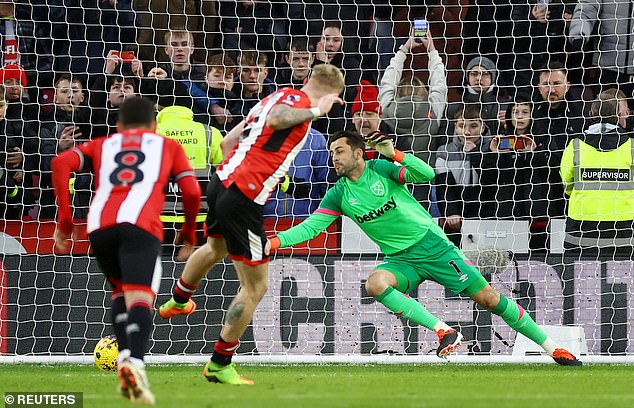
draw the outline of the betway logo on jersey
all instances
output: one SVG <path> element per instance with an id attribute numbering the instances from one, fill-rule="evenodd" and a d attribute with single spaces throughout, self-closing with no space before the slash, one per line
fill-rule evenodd
<path id="1" fill-rule="evenodd" d="M 582 180 L 587 181 L 630 181 L 630 173 L 629 169 L 603 169 L 581 168 L 581 176 Z"/>
<path id="2" fill-rule="evenodd" d="M 372 210 L 365 214 L 361 215 L 354 214 L 356 221 L 360 224 L 373 220 L 380 217 L 390 210 L 397 208 L 397 205 L 392 195 L 386 203 L 377 209 Z"/>

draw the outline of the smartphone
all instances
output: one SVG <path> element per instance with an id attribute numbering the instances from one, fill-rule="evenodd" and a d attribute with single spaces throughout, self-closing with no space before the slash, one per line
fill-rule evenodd
<path id="1" fill-rule="evenodd" d="M 428 27 L 428 21 L 424 19 L 415 19 L 414 22 L 414 37 L 421 38 L 425 38 L 427 37 Z"/>
<path id="2" fill-rule="evenodd" d="M 123 62 L 129 62 L 135 59 L 135 55 L 133 51 L 121 51 L 120 54 L 120 58 L 121 58 Z"/>

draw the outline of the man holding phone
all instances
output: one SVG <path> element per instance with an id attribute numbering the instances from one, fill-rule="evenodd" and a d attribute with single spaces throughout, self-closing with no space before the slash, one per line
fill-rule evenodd
<path id="1" fill-rule="evenodd" d="M 107 55 L 106 59 L 105 70 L 105 74 L 116 74 L 127 75 L 131 74 L 135 76 L 142 77 L 144 76 L 143 67 L 141 61 L 137 59 L 133 51 L 126 51 L 110 50 Z"/>

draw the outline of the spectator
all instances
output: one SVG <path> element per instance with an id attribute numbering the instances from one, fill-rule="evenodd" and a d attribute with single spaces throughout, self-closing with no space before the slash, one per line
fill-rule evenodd
<path id="1" fill-rule="evenodd" d="M 462 219 L 467 218 L 484 218 L 494 216 L 494 206 L 491 199 L 494 195 L 495 191 L 489 187 L 490 192 L 482 183 L 483 174 L 486 170 L 483 164 L 484 155 L 490 154 L 491 135 L 490 131 L 480 116 L 480 108 L 475 105 L 468 105 L 457 111 L 454 118 L 455 122 L 453 140 L 449 143 L 439 148 L 435 167 L 435 180 L 437 200 L 441 215 L 444 219 L 444 230 L 453 243 L 460 247 Z"/>
<path id="2" fill-rule="evenodd" d="M 138 66 L 137 59 L 131 61 L 131 73 L 140 78 L 140 94 L 155 100 L 159 106 L 171 106 L 175 105 L 187 107 L 198 113 L 207 113 L 205 109 L 198 110 L 188 90 L 188 82 L 204 82 L 206 74 L 206 66 L 193 59 L 194 47 L 194 38 L 191 32 L 183 30 L 170 30 L 164 36 L 165 47 L 164 52 L 170 61 L 148 69 Z M 209 122 L 208 116 L 201 121 Z M 145 78 L 143 72 L 147 72 Z M 123 71 L 124 75 L 128 73 Z"/>
<path id="3" fill-rule="evenodd" d="M 239 76 L 240 80 L 235 86 L 235 94 L 239 96 L 238 103 L 241 116 L 246 117 L 249 111 L 262 99 L 275 91 L 275 85 L 268 77 L 268 58 L 266 54 L 253 50 L 246 50 L 240 54 L 238 63 L 239 67 Z"/>
<path id="4" fill-rule="evenodd" d="M 533 183 L 539 182 L 533 177 L 533 152 L 536 148 L 536 144 L 533 139 L 531 133 L 533 122 L 533 104 L 529 99 L 519 95 L 506 111 L 506 134 L 493 137 L 490 143 L 490 149 L 496 155 L 485 155 L 483 167 L 489 169 L 496 169 L 495 173 L 489 171 L 487 176 L 482 178 L 482 183 L 486 185 L 497 185 L 497 191 L 495 195 L 495 203 L 497 207 L 494 214 L 498 217 L 529 217 L 532 205 L 530 201 Z"/>
<path id="5" fill-rule="evenodd" d="M 570 84 L 567 78 L 567 71 L 562 63 L 553 61 L 539 71 L 538 93 L 533 114 L 534 122 L 532 129 L 532 134 L 536 144 L 535 159 L 534 163 L 537 178 L 545 184 L 535 186 L 533 216 L 563 216 L 565 212 L 565 201 L 562 182 L 558 170 L 563 151 L 571 138 L 581 134 L 585 126 L 581 102 L 569 100 L 569 94 Z"/>
<path id="6" fill-rule="evenodd" d="M 50 135 L 58 139 L 64 132 L 68 137 L 62 138 L 67 141 L 73 140 L 72 133 L 76 139 L 81 134 L 83 139 L 90 140 L 90 130 L 85 126 L 77 126 L 87 124 L 87 113 L 83 103 L 85 99 L 84 87 L 81 80 L 76 77 L 72 77 L 67 74 L 61 74 L 54 83 L 55 89 L 54 99 L 55 110 L 50 114 L 41 116 L 42 125 L 40 129 L 40 137 L 42 137 L 42 131 L 48 131 Z M 65 129 L 63 124 L 73 122 L 72 129 Z M 74 139 L 76 141 L 86 141 L 82 140 Z M 74 132 L 68 132 L 70 130 Z"/>
<path id="7" fill-rule="evenodd" d="M 364 79 L 358 87 L 358 91 L 351 108 L 352 116 L 352 122 L 356 130 L 361 136 L 366 137 L 374 132 L 379 132 L 391 135 L 394 137 L 393 133 L 393 129 L 389 128 L 381 119 L 382 109 L 381 105 L 378 100 L 379 92 L 377 87 Z M 402 137 L 396 137 L 395 144 L 399 150 L 406 151 L 411 151 L 412 140 L 411 136 L 407 135 Z M 373 148 L 367 148 L 365 152 L 369 159 L 375 158 L 379 155 Z"/>
<path id="8" fill-rule="evenodd" d="M 329 63 L 339 68 L 344 75 L 345 83 L 345 88 L 343 92 L 343 99 L 347 102 L 353 102 L 358 94 L 357 89 L 361 81 L 361 64 L 358 58 L 355 58 L 353 50 L 345 51 L 344 46 L 344 37 L 342 33 L 342 25 L 340 21 L 331 20 L 325 22 L 321 32 L 320 39 L 315 47 L 316 51 L 313 67 L 320 64 Z M 347 111 L 344 106 L 335 105 L 328 115 L 317 120 L 312 123 L 312 127 L 327 135 L 348 127 L 348 121 L 351 116 L 351 112 Z"/>
<path id="9" fill-rule="evenodd" d="M 104 136 L 116 132 L 116 123 L 118 119 L 119 108 L 125 99 L 139 94 L 139 79 L 133 77 L 114 75 L 100 75 L 94 85 L 94 89 L 91 93 L 89 104 L 91 111 L 91 123 L 93 127 L 93 138 Z"/>
<path id="10" fill-rule="evenodd" d="M 19 149 L 22 145 L 20 138 L 7 135 L 6 130 L 7 121 L 6 120 L 7 104 L 4 98 L 4 92 L 0 92 L 0 216 L 4 219 L 19 219 L 22 214 L 22 209 L 21 202 L 23 189 L 21 187 L 24 176 L 24 172 L 22 167 L 23 161 L 23 155 Z"/>
<path id="11" fill-rule="evenodd" d="M 25 205 L 30 206 L 39 195 L 39 190 L 33 186 L 37 184 L 37 174 L 40 164 L 40 142 L 38 138 L 38 131 L 39 125 L 37 104 L 32 103 L 26 89 L 28 84 L 25 72 L 21 66 L 16 64 L 8 64 L 0 69 L 0 82 L 4 88 L 4 97 L 7 105 L 4 131 L 7 137 L 13 140 L 13 150 L 9 153 L 12 157 L 13 168 L 24 170 L 22 184 L 24 188 L 23 199 Z"/>
<path id="12" fill-rule="evenodd" d="M 54 111 L 43 117 L 39 135 L 41 160 L 40 165 L 40 184 L 41 193 L 39 203 L 39 218 L 54 218 L 56 208 L 54 198 L 51 172 L 51 161 L 56 155 L 73 147 L 78 142 L 84 142 L 89 140 L 90 133 L 84 134 L 82 129 L 90 129 L 86 125 L 88 120 L 86 112 L 81 105 L 85 97 L 82 82 L 78 79 L 66 74 L 62 74 L 55 82 Z"/>
<path id="13" fill-rule="evenodd" d="M 315 63 L 329 63 L 337 67 L 343 72 L 346 86 L 343 96 L 345 101 L 352 102 L 356 95 L 355 89 L 361 82 L 361 74 L 360 63 L 358 59 L 352 56 L 352 51 L 344 52 L 344 38 L 342 34 L 342 26 L 340 21 L 327 21 L 324 25 L 319 42 L 316 44 Z"/>
<path id="14" fill-rule="evenodd" d="M 571 41 L 573 50 L 581 50 L 590 40 L 596 31 L 598 38 L 597 49 L 593 57 L 593 65 L 598 66 L 600 70 L 599 87 L 594 91 L 598 93 L 598 89 L 608 89 L 616 86 L 621 88 L 630 99 L 634 90 L 634 81 L 632 81 L 634 70 L 631 53 L 634 48 L 634 38 L 631 27 L 632 13 L 632 4 L 628 1 L 579 0 L 574 11 L 569 32 L 569 40 Z"/>
<path id="15" fill-rule="evenodd" d="M 306 141 L 291 165 L 287 174 L 278 186 L 278 190 L 273 193 L 265 205 L 263 211 L 265 217 L 291 217 L 305 218 L 318 208 L 321 199 L 325 194 L 328 186 L 329 156 L 325 136 L 315 129 L 310 129 Z"/>
<path id="16" fill-rule="evenodd" d="M 7 111 L 6 116 L 8 120 L 7 127 L 7 132 L 12 135 L 18 135 L 33 139 L 28 142 L 34 142 L 37 135 L 38 119 L 38 111 L 36 103 L 32 103 L 29 95 L 26 91 L 27 83 L 27 79 L 25 71 L 20 65 L 14 64 L 8 64 L 0 69 L 0 81 L 4 87 L 5 99 L 7 103 Z"/>
<path id="17" fill-rule="evenodd" d="M 480 106 L 482 118 L 485 122 L 493 134 L 497 134 L 500 130 L 500 122 L 504 121 L 504 112 L 500 112 L 500 106 L 501 100 L 499 94 L 499 87 L 497 86 L 498 72 L 495 64 L 491 59 L 480 56 L 471 59 L 467 65 L 464 78 L 464 88 L 462 88 L 462 103 L 450 103 L 447 109 L 447 118 L 451 118 L 455 116 L 456 111 L 462 107 L 462 104 L 476 104 Z M 439 134 L 453 134 L 449 121 L 444 121 L 444 128 Z"/>
<path id="18" fill-rule="evenodd" d="M 284 60 L 285 64 L 279 67 L 276 72 L 275 82 L 278 87 L 282 87 L 291 86 L 298 89 L 303 86 L 311 71 L 314 60 L 314 48 L 309 42 L 307 37 L 293 37 L 290 43 L 288 52 L 284 56 Z"/>
<path id="19" fill-rule="evenodd" d="M 330 21 L 325 23 L 321 35 L 321 37 L 316 47 L 317 59 L 323 63 L 330 63 L 334 60 L 342 55 L 344 39 L 341 30 L 341 23 L 337 21 Z"/>
<path id="20" fill-rule="evenodd" d="M 214 49 L 218 22 L 217 2 L 212 0 L 134 0 L 134 6 L 142 26 L 137 41 L 139 48 L 139 58 L 143 61 L 163 61 L 167 56 L 157 45 L 162 43 L 166 32 L 177 28 L 193 33 L 194 39 L 193 44 L 197 44 L 201 47 L 193 53 L 201 61 L 206 61 L 209 56 L 205 53 Z"/>
<path id="21" fill-rule="evenodd" d="M 193 120 L 194 114 L 192 110 L 181 106 L 173 106 L 162 109 L 157 116 L 157 126 L 156 133 L 178 142 L 182 147 L 196 176 L 201 191 L 205 191 L 209 182 L 211 173 L 215 170 L 215 166 L 221 163 L 223 158 L 220 144 L 223 138 L 219 130 Z M 180 230 L 186 220 L 182 205 L 182 201 L 178 194 L 177 180 L 168 182 L 168 189 L 166 193 L 166 198 L 160 220 L 164 223 L 165 237 L 164 242 L 168 244 L 174 243 L 174 233 Z M 201 203 L 201 212 L 196 221 L 201 224 L 204 220 L 207 209 L 206 203 Z M 202 235 L 198 239 L 202 243 Z M 166 248 L 174 248 L 169 244 Z"/>
<path id="22" fill-rule="evenodd" d="M 164 51 L 169 58 L 169 62 L 165 64 L 161 64 L 160 67 L 150 69 L 147 76 L 164 77 L 172 78 L 176 80 L 187 79 L 194 81 L 204 81 L 206 74 L 206 69 L 204 65 L 199 63 L 191 58 L 194 51 L 194 37 L 190 32 L 182 30 L 173 30 L 166 33 L 164 37 L 165 46 Z"/>
<path id="23" fill-rule="evenodd" d="M 166 52 L 174 63 L 163 67 L 151 68 L 148 74 L 144 77 L 144 68 L 140 60 L 134 56 L 128 60 L 124 59 L 121 53 L 115 50 L 110 50 L 107 56 L 104 70 L 107 75 L 119 75 L 133 79 L 137 82 L 136 88 L 139 94 L 143 95 L 153 100 L 160 106 L 171 106 L 176 105 L 194 108 L 194 103 L 187 87 L 194 79 L 189 78 L 195 76 L 201 66 L 195 66 L 189 63 L 191 53 L 187 45 L 192 38 L 190 34 L 181 32 L 173 32 L 166 35 L 167 42 L 172 38 L 170 45 L 166 46 Z M 176 78 L 170 77 L 175 74 Z"/>
<path id="24" fill-rule="evenodd" d="M 561 164 L 561 176 L 566 188 L 566 194 L 570 197 L 564 247 L 594 255 L 613 256 L 618 253 L 623 253 L 630 258 L 633 254 L 634 242 L 634 197 L 633 176 L 631 170 L 634 163 L 634 141 L 631 134 L 625 130 L 626 120 L 630 114 L 625 93 L 616 89 L 609 89 L 599 94 L 597 99 L 592 105 L 591 114 L 598 121 L 590 126 L 581 137 L 573 139 L 567 146 L 564 152 Z"/>
<path id="25" fill-rule="evenodd" d="M 531 0 L 527 2 L 514 2 L 512 16 L 513 26 L 515 70 L 513 81 L 513 85 L 520 88 L 524 88 L 524 93 L 533 85 L 533 73 L 552 61 L 565 61 L 567 57 L 567 44 L 566 37 L 569 26 L 577 1 L 566 0 L 562 1 L 545 2 L 540 0 Z"/>
<path id="26" fill-rule="evenodd" d="M 181 81 L 187 88 L 190 95 L 191 95 L 198 110 L 204 111 L 211 115 L 211 126 L 228 131 L 234 127 L 241 119 L 238 101 L 238 97 L 232 92 L 235 83 L 234 80 L 237 71 L 234 60 L 226 54 L 216 54 L 211 57 L 208 62 L 209 67 L 206 78 L 206 83 L 203 84 L 187 80 Z"/>
<path id="27" fill-rule="evenodd" d="M 379 99 L 383 110 L 382 119 L 390 128 L 394 129 L 398 138 L 409 139 L 410 145 L 402 151 L 411 151 L 427 163 L 434 166 L 434 153 L 436 149 L 436 138 L 432 136 L 437 132 L 447 104 L 447 87 L 445 67 L 434 45 L 430 30 L 427 37 L 418 42 L 412 35 L 393 57 L 381 80 L 379 90 Z M 416 48 L 426 48 L 429 55 L 429 90 L 427 90 L 420 80 L 414 76 L 402 79 L 403 66 L 408 55 Z"/>

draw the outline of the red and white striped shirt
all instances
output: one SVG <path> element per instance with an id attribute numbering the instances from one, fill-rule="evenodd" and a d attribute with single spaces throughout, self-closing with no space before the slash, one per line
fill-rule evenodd
<path id="1" fill-rule="evenodd" d="M 276 187 L 281 177 L 285 176 L 294 159 L 305 143 L 310 126 L 310 121 L 306 121 L 291 128 L 280 130 L 271 129 L 266 124 L 268 114 L 273 107 L 280 104 L 285 104 L 294 108 L 311 108 L 310 98 L 302 91 L 292 88 L 282 88 L 264 99 L 251 109 L 246 119 L 245 128 L 238 144 L 217 170 L 216 173 L 227 188 L 235 184 L 244 195 L 258 204 L 264 205 L 270 195 Z"/>
<path id="2" fill-rule="evenodd" d="M 119 224 L 129 223 L 137 226 L 163 240 L 163 226 L 160 217 L 165 199 L 165 187 L 171 176 L 175 177 L 183 194 L 186 217 L 189 221 L 187 228 L 192 228 L 195 232 L 195 219 L 200 201 L 200 191 L 192 169 L 181 145 L 177 142 L 146 130 L 134 129 L 91 141 L 66 152 L 54 159 L 53 172 L 54 184 L 60 208 L 58 219 L 61 228 L 67 231 L 72 227 L 72 216 L 68 193 L 68 180 L 71 171 L 92 170 L 95 175 L 96 191 L 90 206 L 87 222 L 87 229 L 89 233 L 96 230 Z"/>

